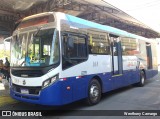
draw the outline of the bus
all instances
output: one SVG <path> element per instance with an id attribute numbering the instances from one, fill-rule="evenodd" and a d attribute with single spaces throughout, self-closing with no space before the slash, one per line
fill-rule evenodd
<path id="1" fill-rule="evenodd" d="M 156 42 L 140 36 L 132 34 L 131 33 L 108 26 L 102 25 L 66 14 L 58 12 L 46 12 L 27 17 L 22 20 L 13 33 L 11 43 L 11 68 L 10 93 L 11 97 L 17 100 L 25 102 L 43 105 L 63 105 L 83 99 L 90 105 L 94 105 L 101 101 L 101 95 L 106 92 L 126 86 L 134 84 L 139 86 L 143 86 L 146 80 L 153 77 L 158 73 L 157 66 Z"/>

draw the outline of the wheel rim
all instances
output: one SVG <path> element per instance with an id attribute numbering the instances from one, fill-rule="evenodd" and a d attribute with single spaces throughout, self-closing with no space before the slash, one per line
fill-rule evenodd
<path id="1" fill-rule="evenodd" d="M 90 89 L 90 97 L 92 101 L 97 101 L 99 96 L 99 89 L 97 85 L 95 84 L 93 84 Z"/>

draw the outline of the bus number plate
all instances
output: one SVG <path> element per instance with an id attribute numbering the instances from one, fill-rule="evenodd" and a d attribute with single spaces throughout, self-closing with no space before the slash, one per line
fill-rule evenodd
<path id="1" fill-rule="evenodd" d="M 21 93 L 24 94 L 29 94 L 29 93 L 28 89 L 21 89 Z"/>

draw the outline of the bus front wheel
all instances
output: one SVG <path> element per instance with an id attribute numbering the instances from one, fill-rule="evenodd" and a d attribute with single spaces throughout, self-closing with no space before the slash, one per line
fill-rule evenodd
<path id="1" fill-rule="evenodd" d="M 88 92 L 88 96 L 86 100 L 87 104 L 90 105 L 94 105 L 98 103 L 99 103 L 99 102 L 101 98 L 101 86 L 98 80 L 96 79 L 92 79 L 89 84 Z"/>

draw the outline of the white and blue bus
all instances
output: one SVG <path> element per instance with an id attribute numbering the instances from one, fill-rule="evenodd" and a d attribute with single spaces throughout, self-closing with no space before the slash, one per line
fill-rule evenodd
<path id="1" fill-rule="evenodd" d="M 158 73 L 157 66 L 156 42 L 137 35 L 132 34 L 122 30 L 108 26 L 105 26 L 62 13 L 56 12 L 49 12 L 30 16 L 23 19 L 13 33 L 11 43 L 11 69 L 10 92 L 11 97 L 17 100 L 42 105 L 63 105 L 82 99 L 86 99 L 86 102 L 91 105 L 97 104 L 101 98 L 101 94 L 116 89 L 133 84 L 144 86 L 145 80 L 154 76 Z"/>

